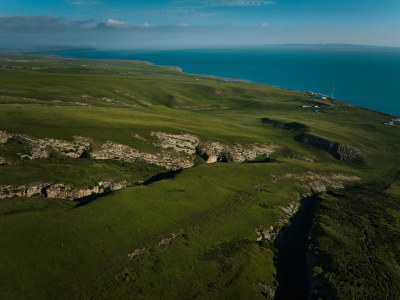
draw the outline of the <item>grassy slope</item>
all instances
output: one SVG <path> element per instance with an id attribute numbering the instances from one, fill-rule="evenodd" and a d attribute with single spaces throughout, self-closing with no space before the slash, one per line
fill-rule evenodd
<path id="1" fill-rule="evenodd" d="M 326 195 L 322 197 L 321 205 L 314 223 L 309 248 L 316 262 L 312 269 L 315 284 L 313 288 L 312 294 L 321 296 L 325 299 L 396 299 L 400 297 L 400 250 L 399 246 L 400 238 L 399 222 L 400 198 L 398 191 L 382 191 L 373 186 L 362 186 L 351 189 L 343 194 Z"/>
<path id="2" fill-rule="evenodd" d="M 293 191 L 301 192 L 303 188 L 291 180 L 281 180 L 279 184 L 272 186 L 266 191 L 257 192 L 251 187 L 271 179 L 271 174 L 278 176 L 288 173 L 301 173 L 306 170 L 324 173 L 330 170 L 337 173 L 337 168 L 299 162 L 295 164 L 287 163 L 250 164 L 243 165 L 227 164 L 204 165 L 185 171 L 174 179 L 154 183 L 148 186 L 129 188 L 99 199 L 87 205 L 76 208 L 64 201 L 37 199 L 2 200 L 1 239 L 2 245 L 14 245 L 2 249 L 2 271 L 9 295 L 23 296 L 19 291 L 38 297 L 53 297 L 68 292 L 64 289 L 69 286 L 77 286 L 77 297 L 98 293 L 102 296 L 140 294 L 157 298 L 163 295 L 188 298 L 205 293 L 217 296 L 221 289 L 233 294 L 240 292 L 261 295 L 256 284 L 258 280 L 273 285 L 274 279 L 273 254 L 271 249 L 260 246 L 256 241 L 255 229 L 261 224 L 274 224 L 283 213 L 278 205 L 287 206 L 293 199 Z M 137 260 L 128 261 L 127 254 L 144 247 L 149 248 L 152 253 Z M 186 233 L 170 246 L 157 246 L 160 241 L 182 230 Z M 126 273 L 134 283 L 118 279 Z M 34 240 L 22 237 L 36 236 Z M 100 289 L 98 284 L 107 285 Z"/>
<path id="3" fill-rule="evenodd" d="M 260 225 L 273 226 L 283 213 L 279 206 L 287 206 L 294 198 L 293 193 L 303 189 L 298 183 L 287 180 L 268 187 L 266 191 L 258 192 L 251 187 L 275 176 L 311 171 L 321 174 L 336 172 L 358 174 L 363 182 L 382 181 L 392 178 L 399 164 L 400 132 L 398 128 L 381 125 L 388 117 L 368 110 L 338 104 L 320 114 L 298 106 L 312 102 L 302 93 L 257 84 L 230 82 L 206 76 L 180 73 L 174 69 L 134 62 L 91 60 L 68 60 L 53 58 L 32 57 L 23 61 L 1 61 L 10 67 L 0 69 L 0 129 L 40 137 L 51 137 L 70 140 L 75 135 L 89 136 L 95 140 L 95 147 L 109 140 L 150 152 L 157 149 L 133 136 L 137 133 L 147 138 L 153 129 L 174 133 L 190 132 L 204 139 L 229 143 L 278 143 L 282 148 L 274 155 L 276 162 L 265 164 L 229 164 L 201 165 L 177 175 L 174 179 L 122 190 L 75 209 L 75 203 L 40 198 L 0 200 L 0 244 L 5 246 L 0 249 L 1 296 L 8 298 L 54 298 L 62 295 L 114 297 L 192 298 L 262 298 L 263 285 L 275 286 L 274 246 L 255 243 L 255 228 Z M 14 165 L 0 166 L 0 184 L 22 184 L 40 181 L 61 181 L 81 185 L 89 185 L 100 180 L 144 180 L 161 169 L 138 164 L 71 160 L 56 158 L 38 161 L 20 162 L 15 156 L 18 146 L 10 142 L 0 146 L 0 156 L 16 161 Z M 284 127 L 283 123 L 296 122 L 306 124 L 310 133 L 360 148 L 366 165 L 338 162 L 325 152 L 295 142 L 293 137 L 299 133 Z M 183 234 L 168 246 L 158 247 L 158 241 L 182 230 Z M 132 260 L 127 259 L 128 252 L 147 247 L 150 252 Z M 314 159 L 313 163 L 284 158 L 294 153 Z M 275 120 L 276 125 L 261 122 L 262 117 Z M 332 238 L 327 236 L 322 245 L 328 247 Z M 342 232 L 335 222 L 327 226 Z M 114 99 L 115 103 L 104 102 L 103 97 Z M 148 108 L 138 98 L 154 105 Z M 135 76 L 124 76 L 123 72 L 132 72 Z M 399 194 L 394 187 L 392 193 Z"/>

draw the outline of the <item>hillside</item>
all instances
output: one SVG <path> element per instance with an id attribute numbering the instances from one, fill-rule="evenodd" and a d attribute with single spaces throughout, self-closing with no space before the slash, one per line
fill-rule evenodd
<path id="1" fill-rule="evenodd" d="M 386 125 L 393 117 L 335 100 L 312 96 L 308 93 L 281 89 L 265 85 L 180 72 L 179 68 L 134 61 L 64 59 L 52 56 L 0 53 L 0 246 L 0 298 L 5 299 L 259 299 L 335 299 L 400 297 L 400 225 L 398 221 L 400 193 L 398 174 L 400 166 L 400 124 Z"/>

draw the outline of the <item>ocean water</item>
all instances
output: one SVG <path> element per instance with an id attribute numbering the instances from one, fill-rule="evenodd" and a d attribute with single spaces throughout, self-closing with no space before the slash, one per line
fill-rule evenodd
<path id="1" fill-rule="evenodd" d="M 138 60 L 148 61 L 158 65 L 180 66 L 184 72 L 218 76 L 230 78 L 245 79 L 254 82 L 267 84 L 295 90 L 318 92 L 354 104 L 378 111 L 396 115 L 400 115 L 400 49 L 313 49 L 279 48 L 275 47 L 263 49 L 220 49 L 147 51 L 141 50 L 106 51 L 70 51 L 53 53 L 63 57 Z"/>

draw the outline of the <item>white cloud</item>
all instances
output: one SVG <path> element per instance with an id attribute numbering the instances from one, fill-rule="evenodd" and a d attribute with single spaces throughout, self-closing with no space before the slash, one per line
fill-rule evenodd
<path id="1" fill-rule="evenodd" d="M 111 18 L 107 20 L 105 24 L 109 26 L 119 26 L 124 25 L 127 23 L 120 21 L 115 20 Z"/>
<path id="2" fill-rule="evenodd" d="M 178 7 L 166 9 L 160 9 L 150 10 L 146 11 L 147 15 L 154 17 L 167 16 L 175 18 L 185 19 L 202 18 L 207 18 L 216 16 L 225 15 L 225 12 L 221 11 L 215 12 L 217 11 L 208 11 L 206 7 L 202 6 L 184 7 L 178 6 Z M 178 4 L 178 1 L 173 3 Z"/>
<path id="3" fill-rule="evenodd" d="M 222 6 L 228 7 L 243 6 L 263 6 L 276 4 L 276 2 L 274 1 L 262 0 L 176 0 L 171 3 L 178 5 L 183 5 L 187 4 L 205 6 L 224 7 Z"/>
<path id="4" fill-rule="evenodd" d="M 232 6 L 230 7 L 237 6 L 262 6 L 271 5 L 276 3 L 275 1 L 261 0 L 177 0 L 172 2 L 172 3 L 180 5 L 185 4 L 193 4 L 211 6 L 216 6 L 214 7 L 223 6 Z"/>
<path id="5" fill-rule="evenodd" d="M 276 3 L 272 1 L 258 0 L 218 0 L 210 3 L 211 6 L 262 6 L 275 4 Z"/>
<path id="6" fill-rule="evenodd" d="M 105 22 L 100 25 L 103 25 L 107 27 L 111 27 L 124 28 L 129 27 L 129 26 L 126 22 L 120 21 L 110 18 Z"/>
<path id="7" fill-rule="evenodd" d="M 88 1 L 78 0 L 74 1 L 72 0 L 68 0 L 66 1 L 73 5 L 80 6 L 86 6 L 99 4 L 100 2 L 95 0 L 93 1 Z"/>
<path id="8" fill-rule="evenodd" d="M 267 22 L 263 22 L 261 25 L 261 27 L 268 28 L 266 27 L 270 27 L 270 26 Z"/>

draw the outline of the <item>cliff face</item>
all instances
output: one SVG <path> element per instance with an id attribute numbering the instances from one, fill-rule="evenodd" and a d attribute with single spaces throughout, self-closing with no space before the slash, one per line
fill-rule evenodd
<path id="1" fill-rule="evenodd" d="M 257 156 L 264 155 L 269 156 L 277 146 L 261 144 L 239 145 L 241 144 L 227 145 L 214 141 L 203 141 L 198 137 L 189 133 L 177 134 L 172 134 L 164 132 L 151 132 L 148 138 L 135 135 L 135 137 L 154 146 L 159 150 L 155 153 L 146 153 L 129 146 L 108 141 L 98 150 L 93 152 L 91 139 L 86 137 L 74 136 L 72 141 L 49 138 L 40 139 L 25 135 L 0 131 L 0 143 L 6 143 L 10 141 L 21 145 L 28 150 L 27 154 L 18 154 L 21 159 L 44 159 L 49 157 L 53 151 L 73 159 L 80 158 L 102 160 L 118 160 L 130 162 L 144 162 L 164 167 L 171 170 L 194 167 L 196 158 L 199 154 L 207 163 L 222 162 L 242 162 L 246 160 L 254 160 Z M 0 199 L 16 196 L 25 197 L 41 194 L 48 198 L 77 199 L 95 194 L 101 194 L 109 190 L 116 190 L 124 187 L 126 183 L 113 183 L 101 182 L 97 185 L 89 188 L 79 188 L 61 183 L 42 183 L 34 185 L 9 186 L 0 186 Z M 8 163 L 5 158 L 0 157 L 0 165 Z"/>
<path id="2" fill-rule="evenodd" d="M 89 196 L 103 194 L 107 192 L 112 191 L 118 190 L 123 188 L 126 186 L 126 182 L 117 183 L 105 182 L 99 182 L 96 186 L 88 188 L 79 188 L 69 185 L 60 184 L 56 184 L 50 185 L 43 189 L 42 193 L 48 198 L 54 198 L 72 200 L 78 199 Z"/>
<path id="3" fill-rule="evenodd" d="M 30 197 L 32 196 L 41 194 L 45 184 L 36 184 L 38 185 L 34 185 L 28 186 L 30 185 L 12 186 L 10 185 L 0 186 L 0 199 L 10 198 L 15 196 L 24 197 Z"/>
<path id="4" fill-rule="evenodd" d="M 94 159 L 120 160 L 125 161 L 132 162 L 139 161 L 148 163 L 153 164 L 164 167 L 168 169 L 175 170 L 184 168 L 188 168 L 194 166 L 194 155 L 187 155 L 174 151 L 161 150 L 161 151 L 155 154 L 152 154 L 138 151 L 137 149 L 125 145 L 108 142 L 103 145 L 99 151 L 90 153 L 88 157 Z"/>
<path id="5" fill-rule="evenodd" d="M 299 142 L 311 145 L 317 148 L 324 150 L 330 154 L 335 158 L 339 160 L 346 161 L 357 161 L 361 160 L 360 150 L 352 146 L 347 144 L 343 144 L 336 142 L 330 141 L 326 139 L 316 136 L 308 134 L 301 134 L 294 139 Z"/>
<path id="6" fill-rule="evenodd" d="M 199 137 L 188 133 L 180 134 L 173 134 L 162 132 L 152 132 L 149 139 L 135 135 L 135 137 L 155 146 L 160 150 L 155 153 L 146 153 L 129 146 L 109 141 L 102 145 L 100 150 L 96 151 L 92 151 L 92 140 L 86 137 L 74 136 L 72 141 L 61 140 L 52 138 L 39 139 L 20 134 L 8 133 L 4 131 L 0 131 L 0 143 L 4 143 L 10 140 L 24 146 L 30 151 L 30 155 L 19 155 L 23 159 L 32 159 L 49 158 L 51 149 L 52 150 L 71 158 L 86 158 L 106 160 L 119 160 L 131 162 L 139 161 L 157 165 L 173 170 L 193 167 L 195 163 L 196 152 L 208 163 L 221 162 L 242 162 L 246 160 L 253 160 L 260 155 L 270 155 L 276 147 L 271 145 L 261 144 L 253 144 L 244 146 L 239 144 L 235 144 L 231 146 L 215 141 L 206 141 L 202 142 Z"/>
<path id="7" fill-rule="evenodd" d="M 109 191 L 113 191 L 121 189 L 126 186 L 126 182 L 117 183 L 107 182 L 99 182 L 95 187 L 80 188 L 70 185 L 59 183 L 55 184 L 39 183 L 34 185 L 30 185 L 12 186 L 13 185 L 0 186 L 0 199 L 9 198 L 16 196 L 23 197 L 30 197 L 36 195 L 42 195 L 47 198 L 53 198 L 70 200 L 74 200 L 82 198 L 89 196 L 103 194 Z"/>
<path id="8" fill-rule="evenodd" d="M 255 160 L 258 156 L 263 155 L 269 156 L 275 150 L 276 146 L 271 145 L 257 144 L 253 144 L 245 146 L 238 144 L 230 145 L 230 146 L 217 142 L 210 141 L 203 143 L 199 144 L 196 148 L 196 152 L 208 163 L 221 162 L 243 162 L 246 160 Z"/>
<path id="9" fill-rule="evenodd" d="M 3 130 L 3 143 L 8 141 L 9 139 L 17 143 L 22 145 L 27 148 L 31 151 L 31 155 L 21 155 L 21 158 L 36 159 L 41 158 L 45 158 L 49 157 L 49 150 L 52 149 L 59 153 L 71 158 L 77 158 L 91 151 L 91 143 L 90 139 L 78 136 L 74 136 L 74 140 L 70 141 L 60 140 L 51 138 L 41 139 L 36 139 L 22 134 L 6 133 Z"/>

